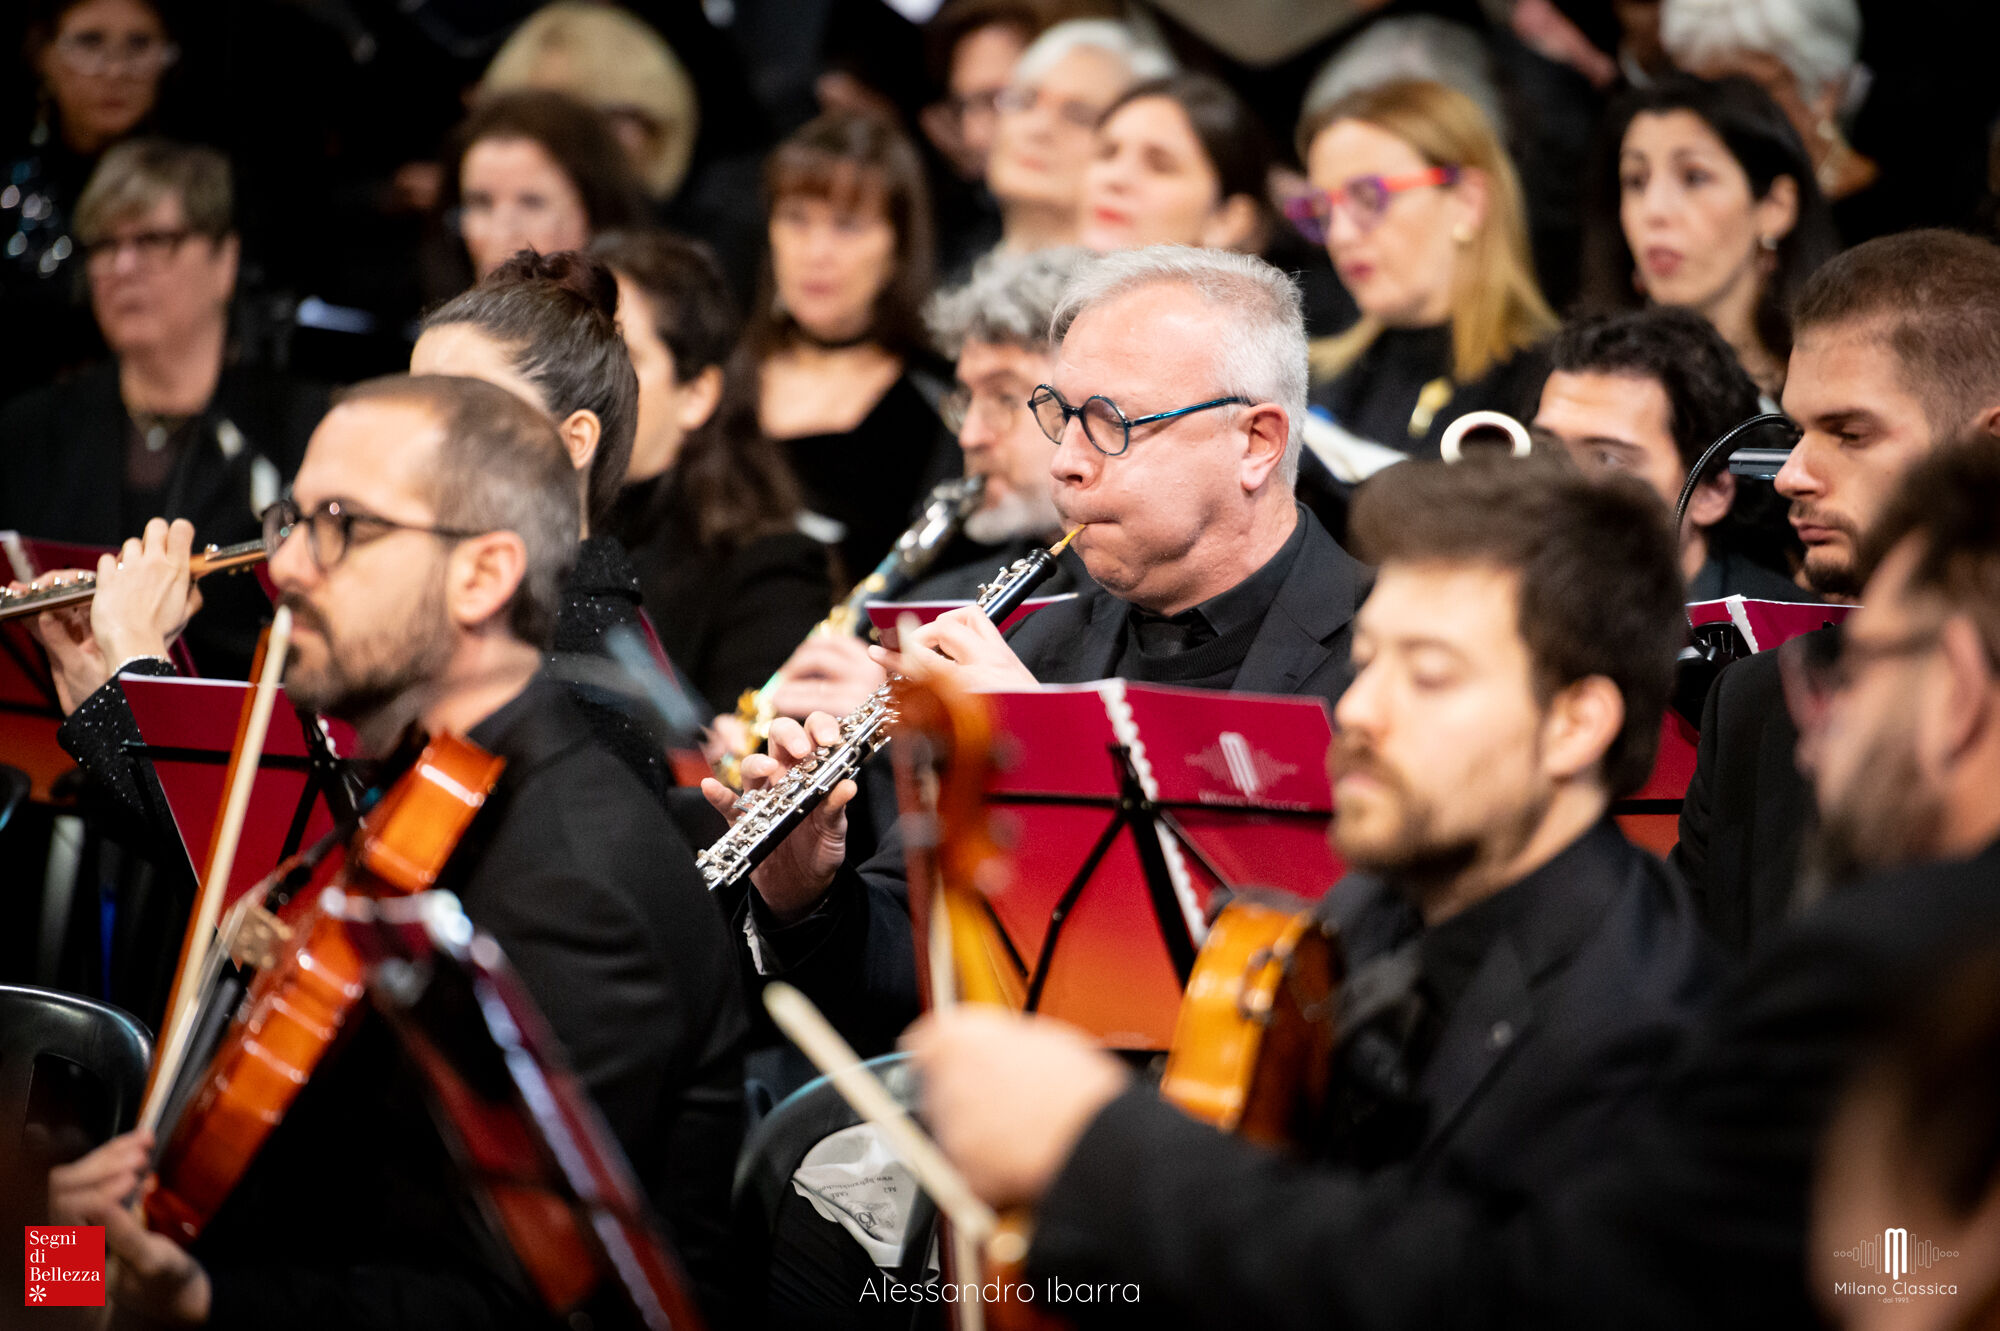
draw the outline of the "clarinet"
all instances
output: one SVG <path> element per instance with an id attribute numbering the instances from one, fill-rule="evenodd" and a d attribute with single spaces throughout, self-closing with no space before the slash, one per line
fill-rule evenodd
<path id="1" fill-rule="evenodd" d="M 808 633 L 807 638 L 854 633 L 860 624 L 867 600 L 897 596 L 925 571 L 981 501 L 987 478 L 982 473 L 940 483 L 933 490 L 921 515 L 869 575 L 856 585 L 846 598 Z M 735 713 L 747 730 L 747 739 L 742 751 L 726 753 L 716 764 L 718 778 L 733 788 L 740 785 L 740 760 L 763 745 L 775 716 L 773 701 L 782 673 L 781 669 L 756 690 L 742 693 Z"/>
<path id="2" fill-rule="evenodd" d="M 744 794 L 736 804 L 738 818 L 728 831 L 697 857 L 697 865 L 711 891 L 741 883 L 842 781 L 853 777 L 864 763 L 888 742 L 897 714 L 892 698 L 893 678 L 876 689 L 861 706 L 840 720 L 840 740 L 819 747 L 785 774 L 776 785 Z M 1003 621 L 1055 572 L 1058 556 L 1082 528 L 1078 527 L 1051 549 L 1038 549 L 1000 570 L 993 580 L 980 587 L 976 607 L 997 623 Z"/>

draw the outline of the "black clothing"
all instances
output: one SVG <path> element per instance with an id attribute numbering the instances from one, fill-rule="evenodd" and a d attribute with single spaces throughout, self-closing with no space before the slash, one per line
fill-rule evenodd
<path id="1" fill-rule="evenodd" d="M 57 128 L 45 122 L 37 127 L 10 160 L 0 161 L 0 308 L 7 316 L 0 320 L 0 401 L 26 391 L 105 356 L 104 344 L 89 307 L 82 249 L 71 226 L 74 206 L 99 158 L 72 151 Z"/>
<path id="2" fill-rule="evenodd" d="M 1681 806 L 1678 843 L 1668 858 L 1687 883 L 1699 914 L 1714 936 L 1732 951 L 1741 953 L 1763 938 L 1791 912 L 1798 885 L 1801 844 L 1816 813 L 1812 791 L 1796 765 L 1797 731 L 1785 702 L 1777 652 L 1765 651 L 1734 663 L 1718 673 L 1704 704 L 1695 770 Z"/>
<path id="3" fill-rule="evenodd" d="M 624 489 L 606 525 L 630 554 L 648 612 L 667 654 L 710 705 L 710 714 L 733 710 L 741 693 L 761 687 L 829 610 L 832 594 L 825 547 L 799 531 L 774 531 L 725 548 L 700 544 L 694 515 L 687 512 L 671 476 Z"/>
<path id="4" fill-rule="evenodd" d="M 1504 1225 L 1532 1195 L 1589 1168 L 1616 1142 L 1690 1028 L 1713 975 L 1710 953 L 1677 882 L 1605 821 L 1500 895 L 1417 937 L 1422 980 L 1436 990 L 1432 1049 L 1414 1060 L 1416 1125 L 1396 1157 L 1355 1164 L 1344 1140 L 1306 1143 L 1321 1161 L 1316 1169 L 1197 1124 L 1144 1088 L 1131 1089 L 1098 1114 L 1037 1209 L 1031 1269 L 1038 1277 L 1139 1283 L 1143 1301 L 1127 1311 L 1145 1325 L 1396 1328 L 1438 1325 L 1420 1300 L 1378 1307 L 1378 1279 L 1400 1289 L 1426 1274 L 1438 1300 L 1455 1294 L 1457 1254 L 1418 1244 L 1436 1207 L 1462 1208 L 1481 1225 Z M 1350 876 L 1330 893 L 1325 908 L 1342 923 L 1355 988 L 1371 963 L 1393 959 L 1414 925 L 1408 902 L 1379 880 Z M 1335 1102 L 1354 1073 L 1351 1029 L 1335 1055 Z"/>
<path id="5" fill-rule="evenodd" d="M 780 976 L 806 992 L 864 1056 L 886 1051 L 918 1011 L 903 848 L 899 834 L 887 837 L 867 864 L 843 866 L 813 914 L 780 929 L 768 915 L 753 890 L 736 913 L 737 932 L 750 942 L 745 964 L 767 978 Z M 1322 697 L 1330 706 L 1352 678 L 1349 656 L 1352 619 L 1369 586 L 1369 571 L 1334 543 L 1303 509 L 1299 521 L 1305 530 L 1289 574 L 1278 587 L 1229 686 L 1245 691 Z M 1027 668 L 1044 684 L 1078 683 L 1116 676 L 1129 624 L 1130 606 L 1093 583 L 1074 599 L 1041 609 L 1010 631 L 1008 641 Z M 755 941 L 743 931 L 754 923 Z"/>
<path id="6" fill-rule="evenodd" d="M 1452 382 L 1452 328 L 1447 323 L 1433 328 L 1385 328 L 1362 354 L 1337 377 L 1315 386 L 1310 398 L 1313 405 L 1327 409 L 1335 423 L 1362 438 L 1422 459 L 1438 459 L 1443 429 L 1460 416 L 1476 410 L 1498 410 L 1525 422 L 1533 417 L 1546 371 L 1546 359 L 1537 349 L 1521 352 L 1493 367 L 1475 381 L 1461 385 Z M 1425 421 L 1416 413 L 1427 386 L 1440 381 L 1450 393 Z"/>
<path id="7" fill-rule="evenodd" d="M 857 426 L 848 432 L 807 435 L 778 440 L 805 492 L 809 509 L 846 529 L 837 546 L 847 581 L 859 581 L 874 568 L 909 524 L 914 507 L 941 481 L 960 471 L 960 450 L 939 420 L 927 370 L 907 368 Z"/>
<path id="8" fill-rule="evenodd" d="M 1157 683 L 1224 689 L 1230 687 L 1268 610 L 1295 564 L 1306 540 L 1308 525 L 1302 509 L 1293 531 L 1279 551 L 1244 581 L 1196 606 L 1170 617 L 1129 605 L 1126 637 L 1116 672 L 1120 677 Z"/>
<path id="9" fill-rule="evenodd" d="M 559 1039 L 574 1071 L 599 1106 L 718 1322 L 727 1303 L 726 1201 L 742 1129 L 740 1045 L 747 1025 L 722 926 L 683 841 L 625 768 L 595 743 L 559 687 L 543 677 L 469 732 L 470 741 L 509 760 L 501 781 L 439 883 L 458 894 L 470 919 L 495 937 Z M 528 1318 L 521 1296 L 480 1253 L 492 1240 L 469 1223 L 416 1087 L 384 1029 L 364 1014 L 352 1042 L 323 1063 L 195 1249 L 211 1272 L 217 1328 L 515 1326 Z M 298 1185 L 305 1176 L 323 1181 L 307 1202 Z"/>
<path id="10" fill-rule="evenodd" d="M 641 610 L 638 578 L 622 546 L 610 535 L 595 535 L 584 540 L 564 585 L 550 655 L 558 677 L 563 677 L 563 656 L 591 657 L 593 664 L 610 659 L 605 637 L 619 627 L 639 627 Z M 663 802 L 674 783 L 661 743 L 638 717 L 635 700 L 584 680 L 564 678 L 574 701 L 600 742 L 630 768 L 645 787 Z"/>
<path id="11" fill-rule="evenodd" d="M 1782 574 L 1733 551 L 1710 555 L 1688 586 L 1688 599 L 1691 603 L 1739 595 L 1756 600 L 1817 603 L 1822 599 Z"/>
<path id="12" fill-rule="evenodd" d="M 192 520 L 197 546 L 234 544 L 261 536 L 260 507 L 281 497 L 329 401 L 325 388 L 249 366 L 224 366 L 211 401 L 199 417 L 152 511 L 127 513 L 125 478 L 129 439 L 134 426 L 120 395 L 115 361 L 17 398 L 0 411 L 0 525 L 31 536 L 111 547 L 139 534 L 152 516 Z M 203 584 L 204 610 L 191 624 L 186 639 L 198 669 L 211 676 L 244 678 L 270 604 L 254 578 L 212 578 Z"/>

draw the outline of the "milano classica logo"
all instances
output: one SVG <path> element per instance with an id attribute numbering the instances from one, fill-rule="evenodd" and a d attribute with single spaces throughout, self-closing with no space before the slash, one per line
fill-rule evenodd
<path id="1" fill-rule="evenodd" d="M 1927 1273 L 1931 1268 L 1960 1255 L 1954 1250 L 1942 1250 L 1928 1240 L 1912 1241 L 1907 1228 L 1891 1227 L 1859 1240 L 1850 1248 L 1833 1253 L 1836 1258 L 1853 1261 L 1867 1274 L 1882 1277 L 1874 1282 L 1868 1279 L 1835 1281 L 1834 1294 L 1887 1297 L 1922 1295 L 1957 1295 L 1957 1284 L 1921 1277 L 1915 1281 L 1907 1279 L 1914 1269 Z"/>

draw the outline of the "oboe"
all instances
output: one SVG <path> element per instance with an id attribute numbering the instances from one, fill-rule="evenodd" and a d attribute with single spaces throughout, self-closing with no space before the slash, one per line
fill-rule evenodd
<path id="1" fill-rule="evenodd" d="M 840 720 L 840 740 L 819 747 L 785 774 L 776 785 L 743 795 L 737 802 L 737 820 L 721 838 L 696 858 L 698 866 L 711 891 L 743 881 L 842 781 L 854 776 L 867 759 L 886 745 L 897 717 L 891 698 L 893 679 L 879 687 L 861 706 Z M 1056 570 L 1057 557 L 1081 529 L 1080 525 L 1053 548 L 1035 551 L 1000 570 L 993 580 L 979 589 L 976 607 L 998 624 L 1014 611 Z"/>
<path id="2" fill-rule="evenodd" d="M 809 632 L 808 638 L 855 633 L 868 600 L 897 596 L 926 570 L 980 502 L 986 485 L 985 475 L 972 475 L 937 485 L 918 520 L 899 537 L 894 547 L 845 599 Z M 740 759 L 763 746 L 775 714 L 773 702 L 783 671 L 775 672 L 760 689 L 745 692 L 737 703 L 737 715 L 747 734 L 741 750 L 725 754 L 716 764 L 718 778 L 733 788 L 740 784 Z"/>
<path id="3" fill-rule="evenodd" d="M 89 601 L 96 592 L 95 573 L 81 572 L 74 577 L 36 590 L 13 592 L 0 586 L 0 621 L 56 609 Z M 198 579 L 212 573 L 241 569 L 265 559 L 266 553 L 261 539 L 225 547 L 211 546 L 190 556 L 189 566 L 192 577 Z"/>

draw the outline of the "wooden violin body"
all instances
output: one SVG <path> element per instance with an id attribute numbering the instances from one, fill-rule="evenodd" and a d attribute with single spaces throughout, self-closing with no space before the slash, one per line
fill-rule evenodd
<path id="1" fill-rule="evenodd" d="M 1160 1089 L 1162 1096 L 1196 1118 L 1260 1144 L 1280 1147 L 1300 1141 L 1325 1103 L 1343 963 L 1337 936 L 1305 903 L 1246 894 L 1231 901 L 1213 921 L 1184 993 Z"/>
<path id="2" fill-rule="evenodd" d="M 218 1050 L 180 1098 L 185 1107 L 174 1123 L 163 1128 L 156 1183 L 143 1202 L 148 1225 L 184 1244 L 193 1241 L 228 1196 L 340 1033 L 364 991 L 364 964 L 339 922 L 309 903 L 281 918 L 272 962 L 257 974 Z M 413 766 L 362 820 L 338 882 L 346 891 L 363 895 L 402 895 L 430 888 L 498 778 L 505 762 L 452 735 L 432 740 Z"/>

